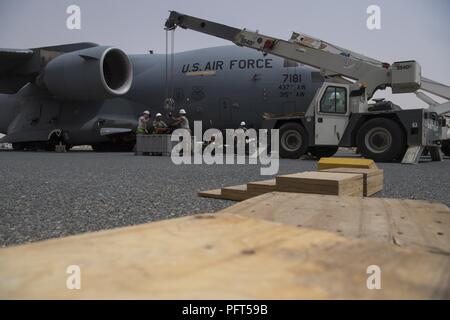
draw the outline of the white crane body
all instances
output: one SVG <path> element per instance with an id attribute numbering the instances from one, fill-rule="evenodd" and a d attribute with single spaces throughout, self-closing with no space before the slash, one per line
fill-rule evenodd
<path id="1" fill-rule="evenodd" d="M 433 160 L 442 160 L 441 147 L 445 154 L 450 156 L 450 147 L 447 122 L 445 114 L 450 112 L 450 87 L 432 80 L 422 77 L 420 64 L 413 60 L 395 62 L 391 64 L 385 63 L 337 46 L 304 34 L 294 32 L 288 41 L 264 35 L 257 32 L 232 27 L 172 11 L 165 24 L 166 30 L 180 27 L 193 30 L 231 41 L 237 45 L 250 48 L 320 69 L 326 80 L 316 94 L 304 115 L 267 115 L 263 125 L 267 128 L 280 128 L 280 155 L 290 158 L 297 158 L 308 151 L 318 156 L 328 156 L 336 152 L 338 147 L 357 147 L 363 156 L 380 161 L 399 161 L 416 164 L 425 147 L 429 149 Z M 377 100 L 375 104 L 368 103 L 376 91 L 390 86 L 393 93 L 414 93 L 429 105 L 429 109 L 402 109 L 388 101 Z M 418 90 L 426 91 L 448 101 L 443 103 L 438 103 L 424 93 Z"/>

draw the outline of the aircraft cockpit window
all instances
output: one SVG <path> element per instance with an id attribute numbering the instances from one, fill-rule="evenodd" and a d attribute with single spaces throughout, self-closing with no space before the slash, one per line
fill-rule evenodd
<path id="1" fill-rule="evenodd" d="M 333 113 L 344 114 L 346 113 L 347 97 L 347 92 L 345 88 L 339 87 L 327 87 L 326 91 L 322 97 L 320 104 L 320 112 L 327 113 Z"/>

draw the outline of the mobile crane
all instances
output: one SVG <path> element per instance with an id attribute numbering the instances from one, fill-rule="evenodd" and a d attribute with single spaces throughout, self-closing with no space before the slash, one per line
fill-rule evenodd
<path id="1" fill-rule="evenodd" d="M 401 61 L 390 64 L 373 59 L 304 34 L 294 32 L 288 41 L 264 35 L 257 32 L 236 28 L 172 11 L 165 24 L 166 30 L 173 30 L 177 27 L 189 29 L 231 41 L 237 45 L 261 51 L 264 55 L 270 54 L 320 69 L 325 81 L 314 97 L 305 113 L 287 114 L 265 114 L 262 126 L 268 129 L 276 128 L 280 130 L 280 156 L 286 158 L 298 158 L 309 150 L 316 156 L 331 156 L 341 147 L 356 147 L 363 156 L 378 161 L 401 161 L 405 163 L 417 163 L 425 147 L 429 150 L 433 160 L 442 160 L 441 147 L 445 154 L 450 156 L 449 132 L 445 114 L 450 112 L 450 87 L 421 76 L 421 66 L 415 61 Z M 430 106 L 426 109 L 403 109 L 384 99 L 374 99 L 375 103 L 369 103 L 375 92 L 391 86 L 393 94 L 415 92 L 418 97 Z M 418 89 L 434 94 L 448 101 L 439 104 Z"/>

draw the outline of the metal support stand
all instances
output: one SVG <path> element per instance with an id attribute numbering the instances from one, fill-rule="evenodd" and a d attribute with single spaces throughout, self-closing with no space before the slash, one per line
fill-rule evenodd
<path id="1" fill-rule="evenodd" d="M 440 147 L 428 147 L 432 161 L 443 161 L 443 155 Z"/>
<path id="2" fill-rule="evenodd" d="M 418 164 L 418 163 L 423 152 L 424 148 L 423 146 L 410 146 L 407 150 L 402 160 L 402 164 Z"/>
<path id="3" fill-rule="evenodd" d="M 66 145 L 64 145 L 61 143 L 59 143 L 59 144 L 55 146 L 55 152 L 59 153 L 63 153 L 67 152 Z"/>

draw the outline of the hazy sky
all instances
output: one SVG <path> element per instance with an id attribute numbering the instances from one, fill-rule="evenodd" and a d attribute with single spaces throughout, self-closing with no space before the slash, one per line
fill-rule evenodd
<path id="1" fill-rule="evenodd" d="M 116 46 L 129 53 L 143 53 L 150 49 L 163 53 L 165 49 L 165 35 L 162 27 L 171 9 L 238 27 L 243 27 L 263 33 L 287 39 L 293 31 L 299 31 L 363 54 L 388 62 L 415 59 L 422 65 L 422 75 L 450 85 L 450 0 L 370 0 L 343 0 L 339 1 L 323 0 L 288 0 L 278 1 L 256 0 L 223 1 L 211 0 L 168 0 L 162 1 L 150 0 L 0 0 L 0 48 L 23 48 L 83 41 L 87 41 Z M 231 43 L 191 31 L 181 30 L 176 32 L 176 52 Z M 81 30 L 67 30 L 66 25 L 67 14 L 66 8 L 74 3 L 81 8 Z M 367 15 L 366 10 L 371 3 L 381 7 L 381 30 L 368 30 L 366 26 Z M 396 95 L 393 100 L 397 102 L 424 105 L 413 96 Z"/>

